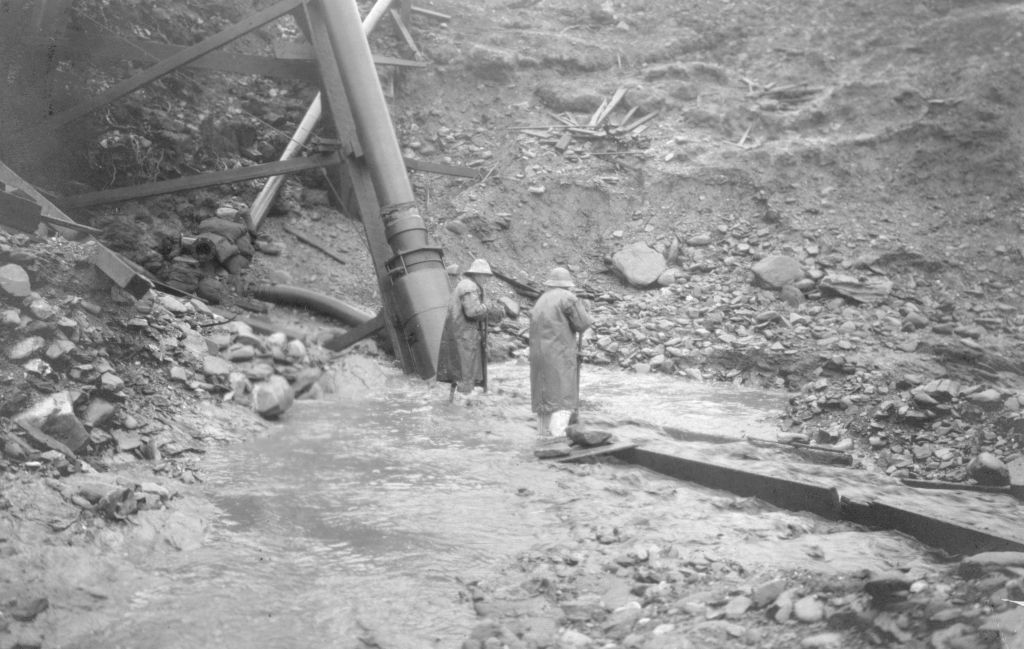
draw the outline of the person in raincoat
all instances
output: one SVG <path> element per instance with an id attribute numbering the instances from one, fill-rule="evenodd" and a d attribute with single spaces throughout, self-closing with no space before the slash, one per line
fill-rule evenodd
<path id="1" fill-rule="evenodd" d="M 448 402 L 454 402 L 456 391 L 465 395 L 471 393 L 473 388 L 479 386 L 486 390 L 486 351 L 484 347 L 487 322 L 499 320 L 504 316 L 504 308 L 499 304 L 485 302 L 484 287 L 493 273 L 488 263 L 482 259 L 476 259 L 464 273 L 450 297 L 440 347 L 436 377 L 438 382 L 447 382 L 452 384 Z"/>
<path id="2" fill-rule="evenodd" d="M 568 269 L 557 267 L 552 270 L 544 284 L 546 288 L 532 309 L 529 331 L 530 347 L 529 356 L 532 409 L 538 416 L 538 431 L 541 437 L 561 436 L 569 424 L 572 412 L 578 408 L 579 392 L 578 388 L 579 374 L 577 337 L 581 335 L 594 323 L 583 304 L 569 289 L 575 285 Z"/>

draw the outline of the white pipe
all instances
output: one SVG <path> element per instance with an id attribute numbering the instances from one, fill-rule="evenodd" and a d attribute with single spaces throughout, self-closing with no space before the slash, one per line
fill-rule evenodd
<path id="1" fill-rule="evenodd" d="M 318 92 L 281 156 L 280 160 L 284 161 L 295 157 L 308 140 L 322 113 L 322 94 Z M 285 177 L 280 175 L 268 178 L 256 199 L 251 204 L 247 218 L 247 226 L 251 232 L 256 232 L 262 220 L 266 216 L 277 193 Z M 382 17 L 388 10 L 395 0 L 378 0 L 362 22 L 363 33 L 368 37 Z M 320 0 L 326 2 L 332 0 Z"/>

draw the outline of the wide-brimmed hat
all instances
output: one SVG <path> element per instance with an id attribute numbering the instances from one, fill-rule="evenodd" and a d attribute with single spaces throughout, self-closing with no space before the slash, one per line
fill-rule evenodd
<path id="1" fill-rule="evenodd" d="M 464 273 L 469 274 L 486 275 L 491 276 L 493 273 L 489 264 L 485 259 L 475 259 Z"/>
<path id="2" fill-rule="evenodd" d="M 575 286 L 571 274 L 566 268 L 560 267 L 556 267 L 550 271 L 548 278 L 543 284 L 544 286 L 553 287 L 570 288 Z"/>

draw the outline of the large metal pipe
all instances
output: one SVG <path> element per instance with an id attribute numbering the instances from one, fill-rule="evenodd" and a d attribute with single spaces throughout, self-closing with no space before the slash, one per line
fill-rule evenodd
<path id="1" fill-rule="evenodd" d="M 423 379 L 434 376 L 448 298 L 448 281 L 440 248 L 428 245 L 426 227 L 415 206 L 412 188 L 366 37 L 361 26 L 356 0 L 325 0 L 322 4 L 330 41 L 336 57 L 358 136 L 381 210 L 387 241 L 394 255 L 384 265 L 394 288 L 398 325 L 411 351 L 416 370 Z"/>

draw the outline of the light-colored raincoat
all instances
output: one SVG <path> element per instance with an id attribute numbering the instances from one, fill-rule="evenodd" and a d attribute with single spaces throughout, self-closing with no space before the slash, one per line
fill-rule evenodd
<path id="1" fill-rule="evenodd" d="M 578 392 L 577 385 L 578 375 L 576 335 L 584 331 L 592 325 L 593 321 L 580 300 L 568 290 L 561 288 L 548 288 L 539 298 L 531 311 L 531 319 L 529 332 L 532 408 L 535 413 L 549 413 L 560 410 L 573 410 L 577 408 Z"/>
<path id="2" fill-rule="evenodd" d="M 468 277 L 463 277 L 456 286 L 450 298 L 440 347 L 436 377 L 437 381 L 456 384 L 459 392 L 465 394 L 471 392 L 474 386 L 483 386 L 485 356 L 482 349 L 482 335 L 490 310 L 485 302 L 482 287 Z"/>

